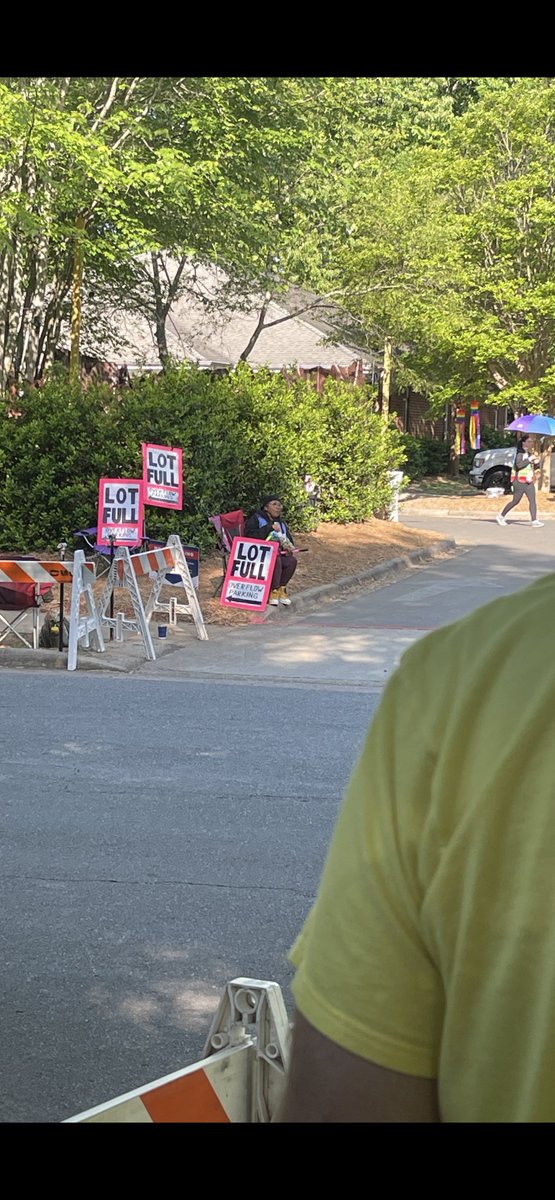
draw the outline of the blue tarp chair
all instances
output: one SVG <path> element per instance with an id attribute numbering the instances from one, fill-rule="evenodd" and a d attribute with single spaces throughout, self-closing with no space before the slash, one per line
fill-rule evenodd
<path id="1" fill-rule="evenodd" d="M 110 548 L 96 542 L 96 538 L 98 527 L 94 526 L 79 530 L 74 532 L 74 537 L 82 538 L 89 550 L 93 552 L 98 578 L 110 570 L 111 555 Z M 144 543 L 138 542 L 130 548 L 131 550 L 141 548 Z"/>

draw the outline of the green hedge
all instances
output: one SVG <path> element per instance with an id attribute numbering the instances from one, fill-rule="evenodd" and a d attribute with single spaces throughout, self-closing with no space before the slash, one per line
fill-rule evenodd
<path id="1" fill-rule="evenodd" d="M 406 455 L 405 473 L 411 481 L 430 476 L 446 475 L 449 471 L 450 453 L 449 443 L 430 437 L 418 437 L 408 434 L 402 434 L 402 442 Z M 481 431 L 481 450 L 515 445 L 515 434 L 497 431 L 491 426 L 483 425 Z M 477 451 L 470 448 L 467 441 L 467 449 L 465 455 L 459 458 L 460 472 L 466 474 L 470 467 Z"/>
<path id="2" fill-rule="evenodd" d="M 74 530 L 96 523 L 99 476 L 141 477 L 142 471 L 141 441 L 184 447 L 184 509 L 178 514 L 155 508 L 146 509 L 147 531 L 154 536 L 176 531 L 205 550 L 214 544 L 207 516 L 236 507 L 252 512 L 264 492 L 275 491 L 283 498 L 290 524 L 297 530 L 310 528 L 315 518 L 304 491 L 303 474 L 310 473 L 322 488 L 319 519 L 342 522 L 363 520 L 385 509 L 391 498 L 386 473 L 405 462 L 401 435 L 372 412 L 368 390 L 329 379 L 321 395 L 302 379 L 290 386 L 283 376 L 264 370 L 255 373 L 245 365 L 217 379 L 188 366 L 136 380 L 132 388 L 115 394 L 107 385 L 71 386 L 66 373 L 59 370 L 42 389 L 30 389 L 18 400 L 0 403 L 0 549 L 18 551 L 52 548 L 63 538 L 71 543 Z M 16 407 L 20 415 L 10 415 L 10 407 Z"/>
<path id="3" fill-rule="evenodd" d="M 449 471 L 450 451 L 449 443 L 430 437 L 417 437 L 410 434 L 402 434 L 402 441 L 406 456 L 404 471 L 406 475 L 411 481 L 430 476 L 446 475 Z"/>

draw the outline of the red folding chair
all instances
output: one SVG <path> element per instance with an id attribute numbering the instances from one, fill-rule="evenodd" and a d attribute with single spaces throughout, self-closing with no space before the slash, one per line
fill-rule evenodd
<path id="1" fill-rule="evenodd" d="M 218 544 L 218 549 L 222 557 L 223 568 L 221 581 L 219 581 L 213 594 L 215 597 L 221 590 L 224 582 L 233 541 L 236 536 L 243 536 L 245 529 L 245 513 L 240 509 L 230 512 L 216 515 L 208 518 L 215 530 Z"/>
<path id="2" fill-rule="evenodd" d="M 39 636 L 39 612 L 45 596 L 51 594 L 52 584 L 10 583 L 3 581 L 0 585 L 0 644 L 12 633 L 27 648 L 37 649 Z M 31 610 L 32 624 L 31 642 L 17 627 L 24 621 L 28 611 Z M 0 559 L 15 561 L 37 561 L 31 556 L 0 551 Z M 5 613 L 14 613 L 13 617 L 6 617 Z"/>

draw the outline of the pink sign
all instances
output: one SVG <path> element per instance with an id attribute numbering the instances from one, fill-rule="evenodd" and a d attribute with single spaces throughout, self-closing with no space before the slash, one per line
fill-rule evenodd
<path id="1" fill-rule="evenodd" d="M 233 541 L 226 574 L 221 594 L 221 604 L 232 607 L 248 609 L 252 611 L 264 611 L 268 602 L 275 562 L 279 547 L 277 542 L 265 541 L 248 537 L 237 536 Z"/>
<path id="2" fill-rule="evenodd" d="M 182 510 L 183 505 L 182 458 L 182 449 L 142 443 L 143 457 L 143 482 L 144 504 Z"/>
<path id="3" fill-rule="evenodd" d="M 144 513 L 142 490 L 142 480 L 101 478 L 99 484 L 99 496 L 97 526 L 97 543 L 106 546 L 114 545 L 133 546 L 142 541 L 143 535 Z"/>

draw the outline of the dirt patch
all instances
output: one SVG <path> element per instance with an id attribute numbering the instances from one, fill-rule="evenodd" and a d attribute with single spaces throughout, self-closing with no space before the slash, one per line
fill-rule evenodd
<path id="1" fill-rule="evenodd" d="M 354 525 L 321 524 L 314 533 L 294 535 L 297 546 L 306 547 L 308 552 L 299 555 L 297 571 L 288 589 L 294 602 L 295 593 L 334 581 L 343 577 L 356 574 L 380 563 L 433 543 L 441 538 L 439 534 L 413 530 L 399 523 L 373 520 Z M 221 558 L 210 555 L 201 564 L 200 600 L 206 624 L 242 624 L 251 622 L 254 618 L 250 613 L 224 608 L 213 594 L 221 573 Z"/>
<path id="2" fill-rule="evenodd" d="M 441 539 L 441 534 L 411 529 L 401 523 L 372 520 L 353 525 L 321 524 L 315 532 L 295 535 L 298 547 L 306 547 L 308 552 L 299 556 L 297 572 L 289 588 L 293 601 L 296 593 L 351 575 L 355 575 L 380 563 L 429 545 Z M 201 557 L 199 599 L 206 624 L 235 626 L 252 622 L 254 617 L 252 613 L 224 608 L 215 592 L 222 575 L 222 561 L 220 555 L 215 551 Z M 115 611 L 121 610 L 128 616 L 133 615 L 127 589 L 115 592 Z M 59 589 L 54 585 L 52 599 L 43 605 L 43 612 L 57 615 L 59 611 Z M 140 578 L 139 586 L 145 601 L 152 586 L 150 580 Z M 161 599 L 166 601 L 173 595 L 179 595 L 177 589 L 168 586 L 162 589 Z M 96 580 L 94 588 L 95 596 L 99 599 L 104 589 L 105 581 L 105 577 Z M 68 585 L 65 589 L 64 604 L 65 613 L 69 613 L 71 589 Z M 40 552 L 35 555 L 40 559 L 53 559 L 56 555 Z M 8 638 L 4 644 L 20 645 L 16 639 Z"/>
<path id="3" fill-rule="evenodd" d="M 421 496 L 476 496 L 476 489 L 462 476 L 455 478 L 444 476 L 432 476 L 423 478 L 416 482 L 409 484 L 405 495 L 410 497 Z"/>

